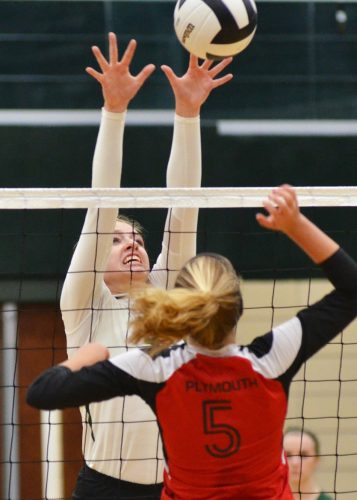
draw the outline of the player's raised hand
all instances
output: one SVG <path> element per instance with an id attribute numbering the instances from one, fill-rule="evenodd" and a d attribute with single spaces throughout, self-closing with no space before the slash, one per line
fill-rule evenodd
<path id="1" fill-rule="evenodd" d="M 92 51 L 96 59 L 101 70 L 100 72 L 91 67 L 86 67 L 86 72 L 94 78 L 101 84 L 104 100 L 104 106 L 106 110 L 113 112 L 122 112 L 126 110 L 130 102 L 135 96 L 146 80 L 151 75 L 155 68 L 154 64 L 148 64 L 135 76 L 130 73 L 130 65 L 134 56 L 137 44 L 135 40 L 131 40 L 125 50 L 123 55 L 120 60 L 116 35 L 111 32 L 108 37 L 109 39 L 109 60 L 104 57 L 100 49 L 96 46 L 92 46 Z"/>
<path id="2" fill-rule="evenodd" d="M 181 116 L 188 117 L 192 117 L 197 116 L 200 112 L 200 108 L 207 99 L 213 89 L 223 85 L 232 79 L 233 75 L 230 73 L 220 77 L 217 76 L 231 63 L 232 58 L 227 58 L 214 65 L 213 61 L 206 60 L 200 64 L 197 57 L 190 55 L 188 68 L 185 74 L 179 78 L 170 67 L 166 65 L 161 66 L 162 71 L 164 72 L 171 85 L 175 97 L 176 105 L 176 113 Z"/>
<path id="3" fill-rule="evenodd" d="M 338 250 L 339 245 L 324 232 L 305 216 L 300 212 L 296 192 L 291 186 L 285 184 L 277 188 L 273 189 L 266 200 L 264 200 L 263 205 L 268 214 L 266 215 L 259 213 L 255 216 L 258 222 L 264 228 L 277 231 L 281 231 L 285 234 L 301 248 L 315 263 L 320 264 L 333 255 Z"/>
<path id="4" fill-rule="evenodd" d="M 285 184 L 272 190 L 267 199 L 263 201 L 263 205 L 267 212 L 267 216 L 259 212 L 256 216 L 258 223 L 264 228 L 277 231 L 281 231 L 288 234 L 293 230 L 301 216 L 296 193 L 293 187 Z"/>

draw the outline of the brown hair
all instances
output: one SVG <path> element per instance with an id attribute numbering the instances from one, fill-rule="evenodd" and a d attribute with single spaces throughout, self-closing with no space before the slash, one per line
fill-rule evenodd
<path id="1" fill-rule="evenodd" d="M 199 254 L 188 262 L 179 273 L 174 289 L 168 291 L 152 287 L 134 291 L 132 295 L 133 301 L 131 307 L 133 318 L 130 324 L 131 330 L 130 340 L 135 343 L 145 342 L 151 345 L 150 353 L 153 354 L 188 336 L 204 347 L 215 349 L 221 348 L 226 337 L 234 328 L 243 311 L 239 278 L 229 260 L 217 254 Z"/>
<path id="2" fill-rule="evenodd" d="M 131 226 L 133 230 L 133 231 L 137 232 L 140 236 L 144 237 L 145 235 L 145 231 L 143 226 L 136 220 L 130 217 L 120 213 L 118 213 L 116 221 L 117 220 L 118 222 L 122 222 L 127 224 Z"/>

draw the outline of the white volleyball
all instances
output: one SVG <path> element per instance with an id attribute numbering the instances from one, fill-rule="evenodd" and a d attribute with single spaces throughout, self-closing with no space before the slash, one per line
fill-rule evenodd
<path id="1" fill-rule="evenodd" d="M 257 25 L 257 9 L 254 0 L 178 0 L 175 7 L 174 16 L 174 28 L 179 41 L 189 52 L 202 59 L 222 59 L 230 56 L 234 56 L 246 48 L 254 37 Z"/>

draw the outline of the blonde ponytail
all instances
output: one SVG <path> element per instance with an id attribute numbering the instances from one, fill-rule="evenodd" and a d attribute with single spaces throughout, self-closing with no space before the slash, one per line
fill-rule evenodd
<path id="1" fill-rule="evenodd" d="M 134 343 L 147 343 L 151 345 L 151 354 L 156 353 L 184 338 L 189 336 L 204 347 L 215 349 L 221 347 L 225 338 L 234 328 L 242 312 L 242 301 L 239 280 L 230 262 L 223 257 L 215 254 L 200 254 L 189 261 L 180 272 L 176 281 L 176 287 L 170 291 L 149 287 L 132 293 L 133 302 L 131 306 L 133 318 L 130 324 L 131 332 L 130 340 Z"/>

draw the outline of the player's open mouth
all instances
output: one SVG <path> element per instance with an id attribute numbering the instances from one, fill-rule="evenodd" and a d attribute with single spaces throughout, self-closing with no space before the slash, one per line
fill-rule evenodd
<path id="1" fill-rule="evenodd" d="M 123 262 L 125 266 L 126 265 L 132 263 L 141 263 L 141 261 L 139 257 L 135 256 L 128 256 L 130 257 L 126 257 Z"/>

